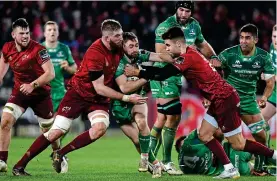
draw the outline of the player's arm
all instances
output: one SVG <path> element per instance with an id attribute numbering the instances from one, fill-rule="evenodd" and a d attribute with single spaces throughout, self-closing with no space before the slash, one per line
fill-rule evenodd
<path id="1" fill-rule="evenodd" d="M 147 80 L 152 79 L 150 80 L 155 80 L 162 81 L 172 76 L 178 75 L 180 73 L 179 69 L 172 64 L 168 64 L 162 68 L 150 66 L 142 66 L 142 69 L 140 70 L 130 65 L 126 65 L 125 70 L 125 72 L 124 72 L 126 76 L 136 76 Z"/>
<path id="2" fill-rule="evenodd" d="M 165 62 L 170 63 L 174 62 L 174 59 L 173 59 L 171 54 L 167 52 L 159 53 L 157 53 L 151 52 L 149 57 L 149 61 L 156 62 Z"/>
<path id="3" fill-rule="evenodd" d="M 121 100 L 127 102 L 131 102 L 136 104 L 140 104 L 145 103 L 147 98 L 134 94 L 130 95 L 125 95 L 121 93 L 116 91 L 113 89 L 109 87 L 104 85 L 104 76 L 103 71 L 90 71 L 89 74 L 91 80 L 95 90 L 97 93 L 98 94 L 102 96 L 111 98 L 112 99 Z"/>
<path id="4" fill-rule="evenodd" d="M 3 79 L 7 72 L 9 67 L 9 64 L 6 62 L 4 57 L 2 53 L 1 52 L 0 59 L 0 86 L 2 83 Z"/>
<path id="5" fill-rule="evenodd" d="M 135 81 L 127 81 L 127 79 L 126 75 L 123 74 L 121 75 L 115 79 L 121 91 L 125 94 L 127 94 L 135 91 L 142 87 L 145 83 L 146 83 L 148 82 L 144 79 L 139 79 Z"/>
<path id="6" fill-rule="evenodd" d="M 266 82 L 266 86 L 262 97 L 260 101 L 259 100 L 259 105 L 262 109 L 263 108 L 266 106 L 266 102 L 269 96 L 271 95 L 274 88 L 275 82 L 275 71 L 276 71 L 273 65 L 272 59 L 271 58 L 269 53 L 265 59 L 265 66 L 263 68 L 264 75 L 264 79 Z"/>
<path id="7" fill-rule="evenodd" d="M 42 86 L 49 83 L 49 82 L 55 78 L 55 73 L 53 65 L 51 61 L 47 61 L 41 65 L 42 69 L 44 70 L 44 74 L 43 74 L 31 83 L 31 85 L 35 88 Z"/>
<path id="8" fill-rule="evenodd" d="M 61 62 L 61 68 L 62 68 L 67 72 L 70 74 L 74 74 L 77 70 L 77 66 L 73 58 L 70 50 L 68 46 L 66 46 L 67 58 L 67 59 Z"/>

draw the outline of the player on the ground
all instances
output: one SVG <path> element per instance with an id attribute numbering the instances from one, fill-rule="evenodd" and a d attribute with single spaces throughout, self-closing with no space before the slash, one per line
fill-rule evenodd
<path id="1" fill-rule="evenodd" d="M 139 153 L 141 154 L 141 157 L 139 165 L 139 171 L 144 172 L 148 171 L 148 160 L 153 166 L 153 178 L 160 177 L 161 175 L 161 166 L 159 162 L 155 157 L 153 153 L 149 150 L 150 142 L 150 131 L 147 120 L 148 114 L 148 109 L 147 104 L 136 105 L 118 100 L 114 100 L 112 103 L 112 112 L 113 116 L 118 124 L 125 135 L 131 139 Z M 139 66 L 145 63 L 151 63 L 148 61 L 157 61 L 161 60 L 158 54 L 144 50 L 139 50 L 139 44 L 137 36 L 131 32 L 123 32 L 123 45 L 124 55 L 120 62 L 120 63 L 115 74 L 115 80 L 117 84 L 120 91 L 125 94 L 137 93 L 143 96 L 146 94 L 147 88 L 145 84 L 148 82 L 144 79 L 139 79 L 136 77 L 128 77 L 128 78 L 124 75 L 124 71 L 125 65 L 130 64 L 137 66 Z"/>
<path id="2" fill-rule="evenodd" d="M 140 78 L 159 80 L 164 80 L 170 76 L 182 73 L 187 80 L 192 82 L 192 85 L 200 90 L 203 97 L 210 101 L 211 103 L 202 123 L 199 132 L 199 139 L 211 150 L 224 166 L 224 171 L 218 176 L 215 178 L 236 178 L 240 177 L 238 170 L 232 165 L 220 143 L 213 137 L 214 133 L 218 127 L 220 127 L 229 143 L 230 143 L 233 149 L 266 156 L 276 160 L 277 155 L 277 151 L 272 150 L 257 142 L 245 139 L 242 134 L 241 122 L 239 112 L 239 97 L 235 89 L 224 80 L 221 77 L 205 58 L 205 57 L 192 48 L 187 46 L 184 39 L 184 34 L 181 28 L 175 27 L 170 29 L 161 36 L 165 41 L 167 51 L 173 54 L 176 59 L 173 64 L 168 64 L 162 68 L 148 66 L 144 66 L 141 70 L 131 66 L 126 66 L 125 71 L 125 75 L 130 76 L 137 76 Z M 209 118 L 212 117 L 216 118 L 216 122 Z"/>
<path id="3" fill-rule="evenodd" d="M 271 95 L 268 99 L 266 103 L 266 107 L 261 111 L 264 118 L 267 123 L 276 113 L 276 85 L 275 83 L 274 89 Z M 270 46 L 270 54 L 273 62 L 273 66 L 277 69 L 277 28 L 276 24 L 273 28 L 272 33 L 272 43 Z M 275 77 L 276 79 L 276 76 Z"/>
<path id="4" fill-rule="evenodd" d="M 44 31 L 45 41 L 41 45 L 45 46 L 50 56 L 51 61 L 54 67 L 55 74 L 55 78 L 50 82 L 51 86 L 51 96 L 52 98 L 54 115 L 57 113 L 58 107 L 66 92 L 66 90 L 64 82 L 64 75 L 65 73 L 70 74 L 74 74 L 76 71 L 77 67 L 73 58 L 71 54 L 71 52 L 68 46 L 58 41 L 59 32 L 59 28 L 56 22 L 52 21 L 49 21 L 45 23 L 44 27 Z M 63 173 L 67 172 L 68 168 L 67 161 L 65 158 L 63 165 L 62 172 Z M 64 137 L 62 137 L 60 141 L 61 142 Z"/>
<path id="5" fill-rule="evenodd" d="M 49 83 L 55 76 L 53 66 L 50 60 L 50 56 L 45 48 L 37 42 L 31 40 L 29 26 L 26 20 L 22 18 L 18 18 L 12 25 L 12 35 L 13 41 L 5 43 L 2 49 L 0 61 L 0 82 L 2 82 L 3 78 L 7 72 L 9 67 L 11 68 L 14 74 L 14 86 L 11 94 L 6 104 L 3 109 L 1 120 L 0 137 L 0 160 L 2 164 L 0 166 L 0 172 L 7 172 L 7 167 L 8 151 L 11 139 L 11 130 L 13 126 L 18 119 L 25 111 L 28 107 L 32 108 L 38 120 L 40 128 L 44 132 L 48 131 L 54 122 L 53 115 L 53 107 L 50 92 L 51 87 Z M 53 143 L 53 149 L 58 149 L 58 145 Z"/>
<path id="6" fill-rule="evenodd" d="M 236 89 L 240 97 L 240 110 L 241 118 L 250 130 L 255 140 L 265 145 L 268 143 L 270 129 L 263 117 L 259 108 L 259 106 L 263 108 L 272 92 L 274 87 L 275 77 L 274 78 L 275 71 L 270 54 L 254 45 L 258 42 L 258 30 L 256 26 L 252 24 L 245 24 L 240 30 L 240 44 L 227 49 L 220 53 L 219 57 L 224 74 L 224 79 Z M 259 103 L 256 100 L 256 92 L 257 82 L 261 76 L 262 72 L 265 75 L 266 87 Z M 264 174 L 262 167 L 265 157 L 257 155 L 255 160 L 254 173 L 260 174 Z"/>
<path id="7" fill-rule="evenodd" d="M 176 150 L 179 154 L 178 155 L 179 166 L 182 171 L 186 174 L 194 174 L 213 175 L 217 175 L 222 172 L 223 172 L 224 168 L 223 166 L 212 153 L 201 141 L 198 137 L 197 130 L 193 130 L 188 136 L 183 136 L 178 139 L 175 146 Z M 234 150 L 228 142 L 224 142 L 223 145 L 224 150 L 231 162 L 238 170 L 241 175 L 251 175 L 253 167 L 249 161 L 252 159 L 252 154 L 247 152 L 239 151 Z M 221 132 L 220 129 L 217 131 Z"/>
<path id="8" fill-rule="evenodd" d="M 53 125 L 49 131 L 39 136 L 20 160 L 13 168 L 13 175 L 30 175 L 24 170 L 30 160 L 47 148 L 49 144 L 61 137 L 64 133 L 68 131 L 71 125 L 72 121 L 82 113 L 87 113 L 89 119 L 91 123 L 91 128 L 78 136 L 71 142 L 58 151 L 53 153 L 53 166 L 57 173 L 61 173 L 61 167 L 62 157 L 68 153 L 86 146 L 97 140 L 104 135 L 109 125 L 109 107 L 110 99 L 122 100 L 126 102 L 139 103 L 145 103 L 146 99 L 136 94 L 129 95 L 125 95 L 112 89 L 114 85 L 114 75 L 120 60 L 123 56 L 122 45 L 122 34 L 123 32 L 120 23 L 112 19 L 108 19 L 102 22 L 101 29 L 102 37 L 95 41 L 88 49 L 84 57 L 80 67 L 70 81 L 68 89 L 59 107 L 58 112 Z"/>
<path id="9" fill-rule="evenodd" d="M 177 175 L 182 174 L 174 165 L 171 158 L 171 153 L 177 127 L 181 118 L 181 107 L 182 105 L 179 98 L 180 96 L 182 84 L 181 75 L 177 75 L 169 78 L 163 81 L 150 81 L 151 89 L 153 97 L 156 98 L 157 108 L 157 119 L 151 131 L 151 150 L 157 155 L 162 140 L 163 150 L 163 162 L 165 166 L 165 170 L 172 175 Z M 206 58 L 216 58 L 216 55 L 213 49 L 209 44 L 204 38 L 202 34 L 200 25 L 199 25 L 198 21 L 191 16 L 193 12 L 194 8 L 194 2 L 190 0 L 185 0 L 183 1 L 178 1 L 175 6 L 176 13 L 168 18 L 157 27 L 155 32 L 156 36 L 155 43 L 156 41 L 155 48 L 157 53 L 166 52 L 166 47 L 164 41 L 161 37 L 162 34 L 172 27 L 177 26 L 181 27 L 184 33 L 184 36 L 188 45 L 195 45 Z M 161 63 L 157 62 L 154 66 L 161 67 L 165 66 L 167 63 Z"/>

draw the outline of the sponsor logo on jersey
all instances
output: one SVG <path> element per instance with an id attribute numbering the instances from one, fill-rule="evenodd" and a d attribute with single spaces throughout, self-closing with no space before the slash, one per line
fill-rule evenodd
<path id="1" fill-rule="evenodd" d="M 175 63 L 177 64 L 181 64 L 185 61 L 184 57 L 177 57 L 179 58 L 175 59 Z"/>
<path id="2" fill-rule="evenodd" d="M 64 55 L 62 51 L 60 51 L 57 53 L 57 57 L 63 57 Z"/>
<path id="3" fill-rule="evenodd" d="M 68 113 L 71 109 L 71 107 L 68 107 L 66 106 L 62 108 L 62 112 Z"/>
<path id="4" fill-rule="evenodd" d="M 41 58 L 42 62 L 45 62 L 49 60 L 50 59 L 50 55 L 48 53 L 46 49 L 42 50 L 39 52 L 39 57 Z"/>
<path id="5" fill-rule="evenodd" d="M 234 65 L 233 63 L 232 66 L 232 67 L 239 68 L 241 68 L 243 66 L 241 65 L 239 60 L 236 60 Z"/>
<path id="6" fill-rule="evenodd" d="M 189 35 L 195 36 L 194 35 L 196 34 L 194 30 L 195 29 L 191 29 L 189 33 Z"/>
<path id="7" fill-rule="evenodd" d="M 254 68 L 261 68 L 260 63 L 261 62 L 256 61 L 258 62 L 253 62 L 255 63 L 251 66 Z"/>

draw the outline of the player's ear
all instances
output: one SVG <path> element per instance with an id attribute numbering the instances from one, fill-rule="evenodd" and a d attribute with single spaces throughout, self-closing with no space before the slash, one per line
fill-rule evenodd
<path id="1" fill-rule="evenodd" d="M 255 44 L 258 43 L 258 37 L 254 36 L 254 42 Z"/>
<path id="2" fill-rule="evenodd" d="M 178 47 L 181 47 L 181 42 L 178 40 L 177 39 L 176 44 Z"/>
<path id="3" fill-rule="evenodd" d="M 11 33 L 12 38 L 15 38 L 15 32 L 13 31 L 15 31 L 14 29 Z"/>

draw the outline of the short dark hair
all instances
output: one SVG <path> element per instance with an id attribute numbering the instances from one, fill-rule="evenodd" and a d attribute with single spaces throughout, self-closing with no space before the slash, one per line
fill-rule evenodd
<path id="1" fill-rule="evenodd" d="M 138 39 L 136 35 L 132 32 L 124 32 L 123 35 L 123 40 L 125 44 L 128 40 L 132 40 L 132 41 L 136 39 Z"/>
<path id="2" fill-rule="evenodd" d="M 24 28 L 24 29 L 29 27 L 29 25 L 27 21 L 25 20 L 27 19 L 21 18 L 20 18 L 16 20 L 12 23 L 12 30 L 13 30 L 18 27 Z"/>
<path id="3" fill-rule="evenodd" d="M 106 31 L 116 31 L 120 29 L 122 29 L 122 28 L 121 24 L 117 21 L 113 19 L 107 19 L 103 21 L 101 25 L 101 32 Z"/>
<path id="4" fill-rule="evenodd" d="M 179 137 L 176 141 L 175 146 L 176 151 L 179 153 L 180 153 L 180 150 L 182 146 L 181 143 L 187 136 L 183 136 Z"/>
<path id="5" fill-rule="evenodd" d="M 164 40 L 168 39 L 183 38 L 185 41 L 185 38 L 184 33 L 180 27 L 173 27 L 169 29 L 162 35 L 162 39 Z"/>
<path id="6" fill-rule="evenodd" d="M 251 33 L 253 35 L 251 36 L 258 37 L 258 28 L 253 24 L 247 24 L 243 26 L 240 30 L 240 34 L 243 32 Z"/>

